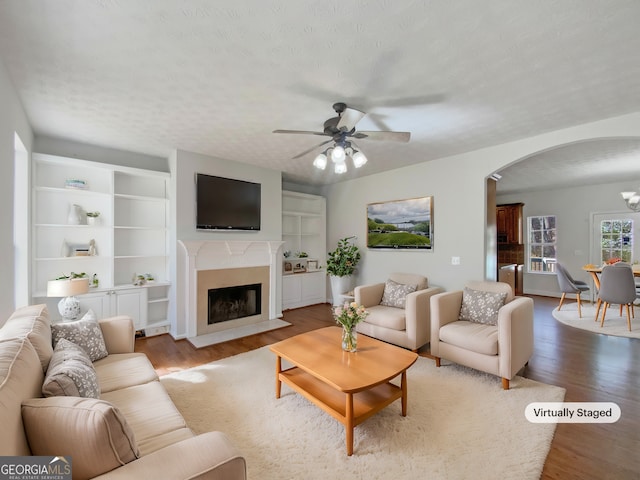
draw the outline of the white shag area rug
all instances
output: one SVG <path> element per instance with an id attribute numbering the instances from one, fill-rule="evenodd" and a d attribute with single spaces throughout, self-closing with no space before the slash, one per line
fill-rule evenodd
<path id="1" fill-rule="evenodd" d="M 595 321 L 595 314 L 596 310 L 595 306 L 582 304 L 582 318 L 578 318 L 577 303 L 564 303 L 560 312 L 556 307 L 552 312 L 553 317 L 560 322 L 567 325 L 600 334 L 633 338 L 640 338 L 640 306 L 635 305 L 636 318 L 631 317 L 631 331 L 628 330 L 626 314 L 626 309 L 623 307 L 623 316 L 619 316 L 620 310 L 618 305 L 610 306 L 607 311 L 603 327 L 600 326 L 603 307 L 601 309 L 598 321 Z"/>
<path id="2" fill-rule="evenodd" d="M 161 380 L 188 424 L 197 433 L 215 430 L 224 431 L 246 459 L 249 479 L 306 479 L 456 479 L 539 479 L 555 430 L 555 424 L 532 424 L 525 419 L 525 407 L 531 402 L 558 402 L 564 399 L 565 389 L 517 377 L 511 382 L 512 389 L 504 392 L 499 378 L 454 365 L 444 365 L 437 369 L 433 360 L 421 357 L 408 371 L 408 415 L 402 418 L 399 400 L 355 428 L 354 435 L 354 455 L 346 456 L 344 427 L 340 423 L 283 384 L 281 399 L 275 399 L 275 356 L 266 346 L 256 350 L 187 370 L 162 376 Z"/>

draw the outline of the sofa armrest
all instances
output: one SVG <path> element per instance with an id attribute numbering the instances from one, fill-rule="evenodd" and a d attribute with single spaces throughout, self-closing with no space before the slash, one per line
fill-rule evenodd
<path id="1" fill-rule="evenodd" d="M 246 462 L 237 449 L 233 446 L 222 432 L 207 432 L 168 446 L 140 458 L 95 478 L 102 480 L 157 479 L 170 479 L 174 480 L 187 479 L 230 480 L 246 480 Z"/>
<path id="2" fill-rule="evenodd" d="M 441 287 L 430 287 L 425 289 L 420 290 L 407 294 L 405 306 L 406 332 L 410 339 L 416 341 L 423 339 L 430 340 L 431 319 L 430 310 L 430 301 L 431 297 L 444 291 Z"/>
<path id="3" fill-rule="evenodd" d="M 463 291 L 444 292 L 433 295 L 430 299 L 431 329 L 431 354 L 435 356 L 439 356 L 439 332 L 441 327 L 447 324 L 458 320 L 460 311 L 462 305 Z"/>
<path id="4" fill-rule="evenodd" d="M 533 334 L 534 303 L 531 298 L 523 297 L 515 297 L 512 301 L 501 307 L 498 313 L 498 342 L 500 354 L 500 376 L 510 379 L 527 363 L 533 354 L 534 339 Z"/>
<path id="5" fill-rule="evenodd" d="M 107 350 L 109 354 L 126 353 L 133 353 L 135 344 L 135 331 L 133 321 L 129 316 L 122 315 L 98 320 L 105 342 Z"/>
<path id="6" fill-rule="evenodd" d="M 355 302 L 366 307 L 365 308 L 377 305 L 379 305 L 382 299 L 385 285 L 385 283 L 376 283 L 367 285 L 357 286 L 354 290 Z"/>

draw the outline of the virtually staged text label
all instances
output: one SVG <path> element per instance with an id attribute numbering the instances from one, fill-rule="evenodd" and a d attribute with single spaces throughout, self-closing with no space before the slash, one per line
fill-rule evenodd
<path id="1" fill-rule="evenodd" d="M 615 423 L 620 419 L 621 413 L 620 407 L 616 404 L 611 402 L 535 402 L 527 405 L 525 412 L 525 416 L 529 422 L 536 423 Z"/>

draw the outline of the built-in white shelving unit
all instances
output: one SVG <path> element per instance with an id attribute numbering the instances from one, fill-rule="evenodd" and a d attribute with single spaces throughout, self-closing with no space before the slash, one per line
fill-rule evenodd
<path id="1" fill-rule="evenodd" d="M 58 299 L 46 298 L 47 282 L 64 274 L 85 272 L 91 279 L 96 274 L 100 284 L 88 294 L 79 297 L 83 311 L 92 308 L 99 318 L 120 314 L 132 315 L 138 329 L 160 332 L 169 325 L 167 317 L 169 297 L 168 217 L 169 213 L 168 192 L 169 173 L 165 173 L 43 154 L 33 154 L 32 240 L 33 258 L 32 296 L 34 301 L 48 304 L 53 318 L 58 315 L 56 306 Z M 89 245 L 93 239 L 95 248 L 94 255 L 77 256 L 74 250 Z M 142 286 L 134 286 L 135 275 L 149 275 L 153 279 Z M 71 208 L 81 211 L 80 224 L 71 224 L 69 214 Z M 85 212 L 101 212 L 94 224 L 89 226 Z M 69 188 L 68 183 L 72 179 L 84 181 L 85 188 Z"/>
<path id="2" fill-rule="evenodd" d="M 283 251 L 290 252 L 290 256 L 283 259 L 283 309 L 297 308 L 326 301 L 326 199 L 320 196 L 289 191 L 283 191 L 282 208 L 283 208 L 282 229 Z M 306 257 L 299 257 L 300 252 L 306 253 Z M 317 265 L 316 270 L 309 267 L 313 265 Z"/>

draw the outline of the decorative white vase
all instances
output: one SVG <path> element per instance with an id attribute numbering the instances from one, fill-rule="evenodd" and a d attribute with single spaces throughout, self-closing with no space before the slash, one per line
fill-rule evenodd
<path id="1" fill-rule="evenodd" d="M 344 297 L 342 297 L 353 289 L 353 285 L 354 277 L 351 275 L 348 276 L 339 277 L 335 276 L 330 276 L 330 280 L 332 296 L 332 301 L 334 306 L 341 305 L 344 303 Z"/>
<path id="2" fill-rule="evenodd" d="M 70 204 L 68 213 L 67 222 L 70 225 L 81 225 L 81 207 L 76 204 Z"/>

